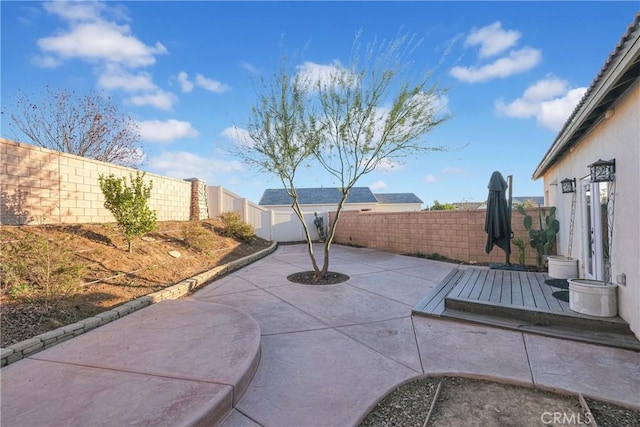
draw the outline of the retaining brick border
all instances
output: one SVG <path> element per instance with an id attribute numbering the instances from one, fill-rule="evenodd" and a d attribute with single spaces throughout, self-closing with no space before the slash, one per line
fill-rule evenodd
<path id="1" fill-rule="evenodd" d="M 278 246 L 278 242 L 273 242 L 269 247 L 249 256 L 231 262 L 214 268 L 159 291 L 147 295 L 128 302 L 112 309 L 82 320 L 36 336 L 4 348 L 0 349 L 1 362 L 0 367 L 3 367 L 77 336 L 118 319 L 138 310 L 164 300 L 177 299 L 202 286 L 224 275 L 237 270 L 258 260 L 274 252 Z"/>

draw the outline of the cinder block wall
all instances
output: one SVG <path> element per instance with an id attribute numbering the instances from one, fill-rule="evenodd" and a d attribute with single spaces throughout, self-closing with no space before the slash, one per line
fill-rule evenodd
<path id="1" fill-rule="evenodd" d="M 98 176 L 113 174 L 118 177 L 128 177 L 137 170 L 58 152 L 6 139 L 0 137 L 0 219 L 2 224 L 9 225 L 71 223 L 106 223 L 115 221 L 110 212 L 103 207 L 104 199 L 98 183 Z M 196 196 L 207 193 L 202 188 L 205 182 L 199 181 L 191 182 L 148 173 L 145 177 L 146 182 L 153 181 L 153 191 L 148 205 L 157 212 L 158 221 L 186 221 L 192 219 L 209 217 L 206 211 L 207 203 L 192 199 L 192 187 Z M 192 205 L 197 212 L 193 212 Z"/>
<path id="2" fill-rule="evenodd" d="M 488 255 L 485 251 L 487 235 L 484 230 L 486 210 L 455 210 L 453 211 L 427 211 L 394 213 L 376 212 L 343 211 L 337 224 L 335 240 L 337 243 L 358 245 L 401 253 L 416 253 L 431 254 L 436 253 L 456 260 L 480 263 L 505 261 L 505 252 L 496 246 Z M 515 236 L 523 239 L 528 244 L 525 253 L 525 265 L 536 265 L 536 252 L 528 243 L 528 234 L 523 225 L 523 216 L 517 211 L 512 212 L 512 228 Z M 512 243 L 510 262 L 518 264 L 518 250 Z M 537 219 L 537 209 L 527 209 L 529 215 Z M 331 212 L 329 221 L 334 222 L 335 213 Z"/>

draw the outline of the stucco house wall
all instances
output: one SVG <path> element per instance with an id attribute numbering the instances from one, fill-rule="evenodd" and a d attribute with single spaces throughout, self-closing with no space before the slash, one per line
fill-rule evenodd
<path id="1" fill-rule="evenodd" d="M 612 281 L 618 284 L 618 301 L 619 315 L 628 322 L 636 335 L 640 337 L 640 81 L 636 82 L 627 95 L 614 106 L 614 116 L 602 121 L 575 147 L 571 153 L 546 172 L 543 178 L 545 194 L 548 198 L 547 204 L 557 206 L 557 216 L 561 224 L 561 229 L 558 236 L 558 252 L 563 255 L 568 255 L 572 209 L 572 198 L 576 196 L 576 201 L 571 256 L 579 258 L 580 277 L 584 277 L 584 262 L 587 258 L 586 247 L 587 226 L 581 214 L 585 208 L 579 182 L 589 174 L 588 165 L 600 159 L 615 159 L 616 164 L 611 262 L 611 273 Z M 576 193 L 563 194 L 559 184 L 562 179 L 574 177 L 578 180 Z M 618 283 L 618 279 L 621 274 L 626 275 L 626 284 Z"/>
<path id="2" fill-rule="evenodd" d="M 595 278 L 607 280 L 617 284 L 618 314 L 627 322 L 636 336 L 640 337 L 640 13 L 638 13 L 573 112 L 540 163 L 533 175 L 534 179 L 543 178 L 546 204 L 555 205 L 561 226 L 558 238 L 558 253 L 578 258 L 580 277 L 585 277 L 588 270 L 590 232 L 593 228 L 588 222 L 584 185 L 589 185 L 589 165 L 599 160 L 615 160 L 615 178 L 609 188 L 608 212 L 595 212 L 608 218 L 607 227 L 611 241 L 602 245 L 609 250 L 610 274 L 605 270 Z M 576 178 L 576 193 L 562 193 L 561 180 Z M 575 199 L 575 210 L 571 209 Z M 593 240 L 599 243 L 597 235 Z"/>

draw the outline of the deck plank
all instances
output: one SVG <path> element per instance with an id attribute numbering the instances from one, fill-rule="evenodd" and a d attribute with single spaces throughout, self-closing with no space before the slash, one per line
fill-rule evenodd
<path id="1" fill-rule="evenodd" d="M 495 279 L 496 270 L 489 270 L 484 281 L 482 283 L 482 289 L 478 298 L 481 301 L 489 301 L 490 296 L 493 283 Z"/>
<path id="2" fill-rule="evenodd" d="M 535 278 L 537 286 L 540 287 L 544 297 L 550 310 L 555 311 L 563 311 L 559 303 L 559 300 L 553 296 L 553 289 L 548 285 L 544 281 L 544 276 L 536 275 L 532 277 Z"/>
<path id="3" fill-rule="evenodd" d="M 519 272 L 515 272 L 512 274 L 511 293 L 511 304 L 518 306 L 524 306 L 523 300 L 523 296 L 521 276 Z"/>
<path id="4" fill-rule="evenodd" d="M 458 282 L 464 275 L 465 271 L 463 270 L 456 269 L 451 271 L 439 285 L 435 288 L 424 298 L 417 304 L 413 311 L 424 314 L 430 314 L 439 316 L 444 310 L 444 298 L 448 295 Z"/>
<path id="5" fill-rule="evenodd" d="M 535 302 L 535 307 L 540 308 L 544 310 L 551 310 L 550 302 L 545 297 L 545 295 L 536 277 L 535 273 L 528 273 L 528 277 L 532 292 L 534 296 Z"/>
<path id="6" fill-rule="evenodd" d="M 500 303 L 501 298 L 502 294 L 502 287 L 505 282 L 505 274 L 508 271 L 502 270 L 493 270 L 495 273 L 495 277 L 493 282 L 490 287 L 491 287 L 491 293 L 490 291 L 489 301 L 495 303 Z"/>
<path id="7" fill-rule="evenodd" d="M 523 302 L 522 301 L 522 306 L 536 308 L 535 301 L 532 290 L 530 284 L 529 278 L 526 272 L 520 272 L 519 275 L 521 286 Z"/>
<path id="8" fill-rule="evenodd" d="M 451 293 L 452 296 L 466 298 L 468 297 L 476 282 L 479 271 L 478 269 L 473 269 L 470 274 L 465 274 L 463 278 L 461 279 Z"/>
<path id="9" fill-rule="evenodd" d="M 501 295 L 499 302 L 506 305 L 512 305 L 512 298 L 511 294 L 513 279 L 513 274 L 511 271 L 507 271 L 504 275 L 502 284 Z"/>
<path id="10" fill-rule="evenodd" d="M 478 269 L 478 274 L 476 282 L 474 287 L 472 291 L 469 295 L 469 299 L 473 299 L 478 300 L 481 292 L 483 288 L 484 283 L 488 274 L 489 270 L 482 270 Z"/>

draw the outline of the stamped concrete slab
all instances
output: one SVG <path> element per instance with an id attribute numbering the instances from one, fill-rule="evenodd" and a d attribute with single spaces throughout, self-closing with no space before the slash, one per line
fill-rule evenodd
<path id="1" fill-rule="evenodd" d="M 260 343 L 260 330 L 255 320 L 243 312 L 231 307 L 207 302 L 187 299 L 164 301 L 141 310 L 33 356 L 37 360 L 56 362 L 189 380 L 233 385 L 236 400 L 250 381 L 259 361 Z"/>
<path id="2" fill-rule="evenodd" d="M 296 284 L 269 289 L 270 292 L 316 318 L 331 326 L 341 326 L 405 317 L 411 313 L 411 306 L 391 300 L 343 283 L 336 285 L 300 285 Z"/>
<path id="3" fill-rule="evenodd" d="M 395 270 L 423 266 L 430 261 L 421 258 L 380 251 L 367 253 L 363 258 L 361 262 L 370 264 L 389 270 Z"/>
<path id="4" fill-rule="evenodd" d="M 220 427 L 262 427 L 256 423 L 246 416 L 235 409 L 233 409 L 223 421 L 220 425 Z"/>
<path id="5" fill-rule="evenodd" d="M 201 297 L 199 293 L 196 293 L 193 298 L 214 302 L 238 308 L 244 311 L 254 318 L 260 326 L 262 335 L 267 335 L 274 334 L 328 328 L 326 324 L 271 294 L 263 290 L 255 290 L 246 292 L 215 296 L 209 296 Z"/>
<path id="6" fill-rule="evenodd" d="M 480 378 L 488 378 L 514 384 L 533 385 L 522 334 L 518 332 L 480 326 L 420 317 L 413 317 L 423 367 L 426 374 L 445 374 L 462 375 Z"/>
<path id="7" fill-rule="evenodd" d="M 364 274 L 351 277 L 348 284 L 408 305 L 414 306 L 433 288 L 439 284 L 423 278 L 410 276 L 401 273 L 401 271 L 385 271 L 376 273 Z"/>
<path id="8" fill-rule="evenodd" d="M 640 411 L 640 353 L 632 351 L 546 337 L 526 334 L 525 340 L 534 380 L 536 385 L 557 390 L 577 392 L 596 399 L 621 403 Z"/>
<path id="9" fill-rule="evenodd" d="M 327 329 L 300 333 L 275 335 L 263 337 L 263 351 L 261 364 L 250 386 L 236 408 L 263 426 L 355 426 L 360 418 L 369 411 L 378 400 L 397 385 L 417 376 L 416 372 L 360 344 L 348 337 L 332 329 Z"/>
<path id="10" fill-rule="evenodd" d="M 400 269 L 398 272 L 404 274 L 429 280 L 438 284 L 453 270 L 459 266 L 457 264 L 430 260 L 426 260 L 423 265 Z"/>
<path id="11" fill-rule="evenodd" d="M 119 427 L 128 425 L 149 426 L 208 426 L 220 421 L 232 407 L 233 391 L 231 386 L 198 381 L 185 380 L 58 363 L 26 359 L 2 368 L 2 396 L 0 407 L 2 425 L 38 427 L 63 426 L 83 427 L 88 426 L 110 426 Z"/>
<path id="12" fill-rule="evenodd" d="M 259 289 L 258 287 L 254 285 L 244 278 L 235 276 L 226 276 L 208 284 L 204 287 L 198 290 L 194 295 L 198 295 L 200 297 L 213 296 Z"/>
<path id="13" fill-rule="evenodd" d="M 419 353 L 412 321 L 411 317 L 408 316 L 404 318 L 336 328 L 357 341 L 419 373 L 422 373 L 422 367 Z"/>
<path id="14" fill-rule="evenodd" d="M 306 269 L 289 264 L 288 266 L 277 268 L 262 268 L 247 272 L 241 271 L 232 274 L 235 276 L 244 279 L 258 288 L 265 289 L 281 286 L 290 285 L 291 283 L 287 278 L 288 275 L 302 271 L 308 270 L 310 267 Z"/>

